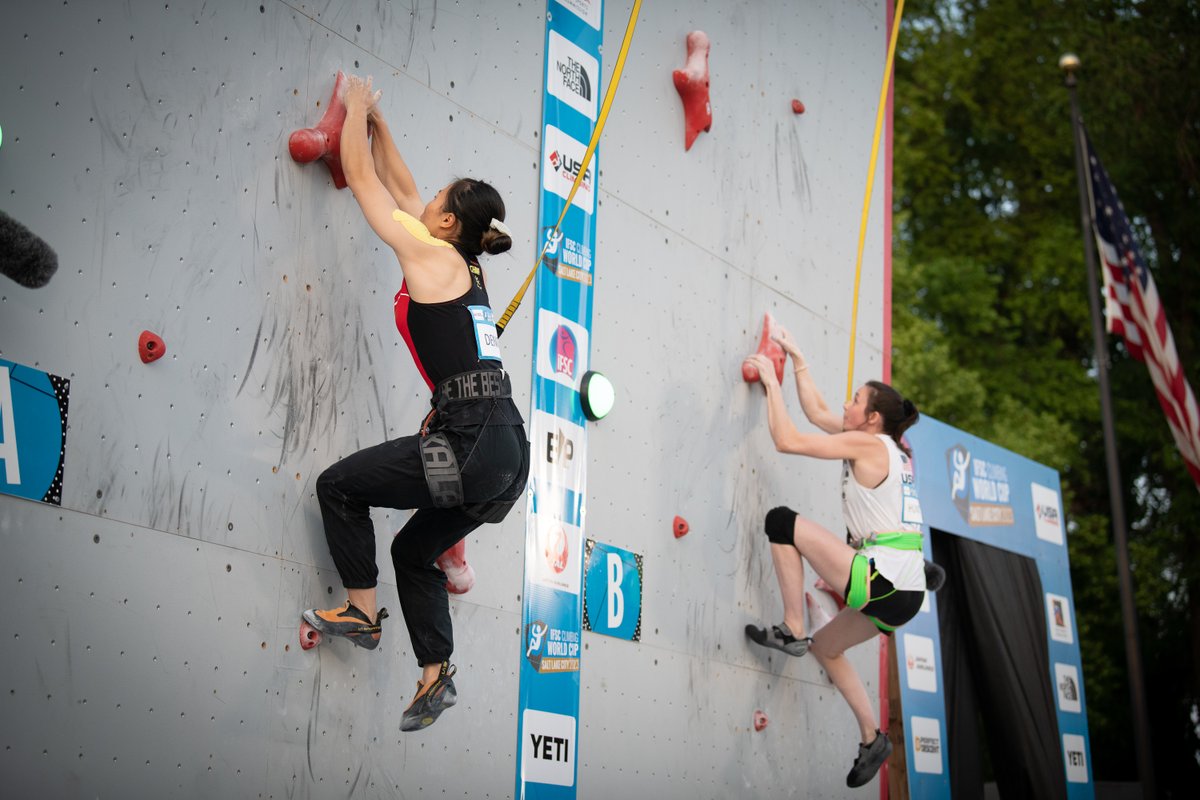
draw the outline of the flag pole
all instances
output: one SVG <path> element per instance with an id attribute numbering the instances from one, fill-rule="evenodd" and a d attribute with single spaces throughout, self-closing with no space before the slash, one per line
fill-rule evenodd
<path id="1" fill-rule="evenodd" d="M 1129 565 L 1126 522 L 1108 375 L 1108 350 L 1101 312 L 1098 272 L 1091 210 L 1088 166 L 1085 162 L 1083 125 L 1078 103 L 1076 74 L 1081 62 L 1077 56 L 1067 53 L 1060 58 L 1059 65 L 1065 74 L 1065 84 L 1070 94 L 1074 147 L 1088 281 L 1089 302 L 1099 387 L 1115 550 L 1132 705 L 1137 760 L 1143 798 L 1156 797 L 1150 735 L 1131 573 Z"/>

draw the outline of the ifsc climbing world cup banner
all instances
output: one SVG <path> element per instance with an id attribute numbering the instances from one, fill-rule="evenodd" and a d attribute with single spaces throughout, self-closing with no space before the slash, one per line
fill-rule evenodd
<path id="1" fill-rule="evenodd" d="M 516 798 L 576 798 L 586 497 L 586 423 L 578 393 L 589 364 L 599 153 L 583 164 L 599 110 L 602 0 L 551 0 L 547 3 L 538 249 L 546 252 L 536 278 L 532 404 L 529 429 L 532 443 L 531 483 L 527 513 L 520 661 Z M 554 228 L 581 173 L 580 185 L 557 233 Z"/>

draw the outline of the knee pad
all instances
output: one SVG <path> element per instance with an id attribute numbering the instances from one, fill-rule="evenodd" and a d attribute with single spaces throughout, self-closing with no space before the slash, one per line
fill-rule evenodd
<path id="1" fill-rule="evenodd" d="M 766 514 L 764 526 L 765 532 L 769 541 L 776 544 L 783 544 L 794 545 L 794 525 L 798 514 L 786 506 L 781 506 L 772 509 Z"/>

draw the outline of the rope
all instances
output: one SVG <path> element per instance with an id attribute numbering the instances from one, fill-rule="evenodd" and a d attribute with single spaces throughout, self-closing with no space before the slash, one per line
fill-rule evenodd
<path id="1" fill-rule="evenodd" d="M 896 11 L 890 38 L 876 119 L 867 183 L 862 212 L 856 262 L 853 298 L 846 399 L 850 400 L 853 395 L 854 368 L 859 295 L 861 279 L 863 253 L 878 152 L 887 97 L 893 68 L 895 52 L 904 4 L 904 0 L 897 0 Z"/>
<path id="2" fill-rule="evenodd" d="M 543 260 L 550 243 L 558 238 L 561 225 L 579 187 L 597 147 L 622 75 L 629 48 L 637 22 L 637 17 L 641 4 L 641 0 L 634 0 L 633 6 L 611 80 L 601 107 L 594 130 L 582 160 L 583 166 L 577 175 L 558 219 L 551 233 L 546 237 L 533 267 L 504 313 L 496 324 L 497 336 L 502 335 L 509 321 L 521 303 Z"/>

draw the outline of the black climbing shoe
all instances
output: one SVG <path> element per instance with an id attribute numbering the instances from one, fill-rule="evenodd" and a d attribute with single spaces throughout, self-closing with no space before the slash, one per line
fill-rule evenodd
<path id="1" fill-rule="evenodd" d="M 893 747 L 888 736 L 876 729 L 876 737 L 870 744 L 859 744 L 859 752 L 851 769 L 847 776 L 846 782 L 848 787 L 859 787 L 864 785 L 872 779 L 891 754 Z"/>
<path id="2" fill-rule="evenodd" d="M 803 656 L 807 653 L 812 641 L 811 637 L 795 638 L 786 623 L 781 622 L 779 625 L 773 626 L 769 633 L 766 629 L 751 625 L 745 626 L 745 634 L 752 641 L 759 645 L 780 650 L 792 656 Z"/>
<path id="3" fill-rule="evenodd" d="M 421 730 L 433 724 L 441 713 L 457 703 L 457 692 L 452 678 L 457 669 L 448 662 L 442 662 L 439 676 L 426 690 L 425 685 L 420 682 L 417 683 L 417 695 L 410 706 L 402 715 L 400 730 L 408 732 Z"/>

